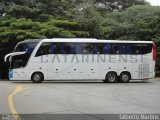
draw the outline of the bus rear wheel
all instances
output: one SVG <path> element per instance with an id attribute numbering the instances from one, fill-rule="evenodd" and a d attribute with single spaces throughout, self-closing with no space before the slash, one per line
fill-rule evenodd
<path id="1" fill-rule="evenodd" d="M 36 72 L 32 74 L 31 80 L 35 83 L 41 83 L 44 79 L 44 78 L 43 74 L 39 72 Z"/>
<path id="2" fill-rule="evenodd" d="M 113 83 L 117 81 L 117 74 L 114 72 L 109 72 L 108 74 L 107 72 L 106 78 L 104 82 L 111 83 Z"/>
<path id="3" fill-rule="evenodd" d="M 130 73 L 126 72 L 125 72 L 121 73 L 121 75 L 119 77 L 119 82 L 124 83 L 128 83 L 130 81 L 131 77 Z"/>

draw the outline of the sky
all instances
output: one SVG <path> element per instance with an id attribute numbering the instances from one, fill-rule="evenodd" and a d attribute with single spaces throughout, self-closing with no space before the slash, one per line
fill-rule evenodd
<path id="1" fill-rule="evenodd" d="M 145 0 L 151 3 L 151 5 L 156 6 L 160 6 L 160 0 Z"/>

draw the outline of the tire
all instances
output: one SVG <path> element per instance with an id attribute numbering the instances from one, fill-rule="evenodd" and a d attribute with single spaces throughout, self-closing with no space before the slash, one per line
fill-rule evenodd
<path id="1" fill-rule="evenodd" d="M 117 77 L 118 78 L 116 73 L 114 72 L 109 72 L 108 74 L 107 72 L 106 78 L 104 82 L 107 83 L 105 82 L 110 83 L 115 83 L 117 81 Z"/>
<path id="2" fill-rule="evenodd" d="M 122 83 L 128 83 L 130 81 L 131 77 L 131 76 L 128 72 L 124 72 L 120 74 L 122 75 L 119 76 L 119 82 Z"/>
<path id="3" fill-rule="evenodd" d="M 33 74 L 31 78 L 31 80 L 35 83 L 41 83 L 44 79 L 44 77 L 42 73 L 38 72 L 37 72 Z"/>

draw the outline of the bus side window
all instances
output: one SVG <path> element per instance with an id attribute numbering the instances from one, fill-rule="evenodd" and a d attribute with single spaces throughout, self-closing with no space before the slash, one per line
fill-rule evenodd
<path id="1" fill-rule="evenodd" d="M 93 54 L 93 47 L 91 43 L 83 43 L 82 46 L 82 54 Z"/>
<path id="2" fill-rule="evenodd" d="M 50 54 L 54 54 L 56 46 L 54 43 L 51 43 L 51 46 L 49 52 Z"/>
<path id="3" fill-rule="evenodd" d="M 103 54 L 103 44 L 97 44 L 97 54 Z"/>
<path id="4" fill-rule="evenodd" d="M 82 43 L 75 43 L 74 47 L 75 45 L 75 53 L 78 54 L 82 54 Z"/>
<path id="5" fill-rule="evenodd" d="M 126 44 L 126 54 L 132 54 L 132 46 L 130 44 Z"/>
<path id="6" fill-rule="evenodd" d="M 93 46 L 93 54 L 100 54 L 98 52 L 98 48 L 96 43 L 94 43 Z"/>
<path id="7" fill-rule="evenodd" d="M 104 45 L 103 48 L 103 54 L 110 54 L 111 52 L 111 45 L 108 43 Z"/>
<path id="8" fill-rule="evenodd" d="M 133 55 L 134 54 L 141 54 L 141 46 L 139 46 L 136 44 L 132 46 Z"/>
<path id="9" fill-rule="evenodd" d="M 103 44 L 95 43 L 91 45 L 93 45 L 93 54 L 103 54 Z"/>
<path id="10" fill-rule="evenodd" d="M 113 45 L 112 48 L 112 54 L 119 54 L 120 50 L 119 52 L 119 46 L 117 45 Z"/>
<path id="11" fill-rule="evenodd" d="M 61 43 L 61 54 L 65 54 L 64 45 L 64 43 Z"/>
<path id="12" fill-rule="evenodd" d="M 145 44 L 141 46 L 141 53 L 144 54 L 148 54 L 152 52 L 152 44 Z"/>
<path id="13" fill-rule="evenodd" d="M 123 44 L 119 46 L 119 53 L 122 54 L 126 54 L 126 48 L 124 44 Z"/>
<path id="14" fill-rule="evenodd" d="M 71 54 L 76 54 L 76 44 L 75 43 L 71 43 L 70 45 L 71 49 Z"/>
<path id="15" fill-rule="evenodd" d="M 51 44 L 49 43 L 42 43 L 36 54 L 36 56 L 40 56 L 50 54 L 50 50 Z"/>
<path id="16" fill-rule="evenodd" d="M 72 50 L 71 48 L 71 44 L 67 43 L 64 43 L 64 54 L 71 54 Z"/>
<path id="17" fill-rule="evenodd" d="M 54 54 L 62 54 L 61 49 L 61 43 L 55 43 L 54 48 Z"/>
<path id="18" fill-rule="evenodd" d="M 86 47 L 84 43 L 82 43 L 81 46 L 81 54 L 87 54 L 87 52 Z"/>

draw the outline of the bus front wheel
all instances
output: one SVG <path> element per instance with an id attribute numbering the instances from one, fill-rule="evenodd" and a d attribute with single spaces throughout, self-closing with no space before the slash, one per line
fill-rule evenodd
<path id="1" fill-rule="evenodd" d="M 41 83 L 44 79 L 44 78 L 43 74 L 39 72 L 36 72 L 32 74 L 31 80 L 35 83 Z"/>
<path id="2" fill-rule="evenodd" d="M 108 74 L 107 72 L 106 78 L 104 82 L 113 83 L 117 81 L 117 74 L 114 72 L 109 72 Z"/>

